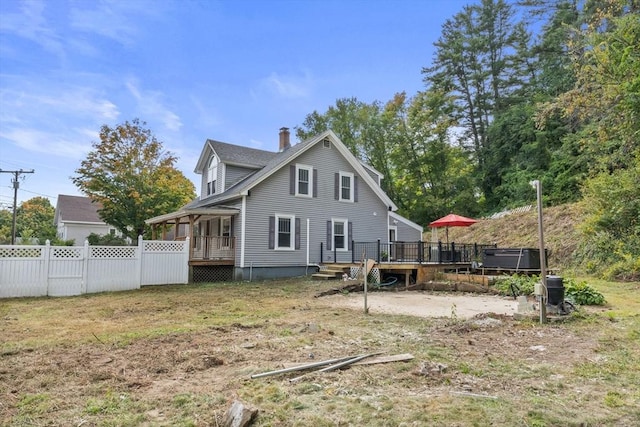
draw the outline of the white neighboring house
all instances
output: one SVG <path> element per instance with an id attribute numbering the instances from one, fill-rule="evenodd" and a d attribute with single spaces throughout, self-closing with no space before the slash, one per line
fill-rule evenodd
<path id="1" fill-rule="evenodd" d="M 102 206 L 98 203 L 95 203 L 88 197 L 64 195 L 58 195 L 54 221 L 57 228 L 57 233 L 58 237 L 64 240 L 75 240 L 75 245 L 81 245 L 87 238 L 92 233 L 100 235 L 112 234 L 118 236 L 122 235 L 114 227 L 107 224 L 99 217 L 98 210 Z"/>

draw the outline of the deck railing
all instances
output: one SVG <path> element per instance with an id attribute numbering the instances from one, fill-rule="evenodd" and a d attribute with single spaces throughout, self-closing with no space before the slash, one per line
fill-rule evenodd
<path id="1" fill-rule="evenodd" d="M 193 260 L 231 260 L 235 259 L 235 237 L 223 236 L 198 236 L 194 238 L 194 246 L 191 258 Z"/>
<path id="2" fill-rule="evenodd" d="M 379 240 L 374 242 L 352 242 L 350 251 L 340 251 L 335 249 L 331 251 L 323 251 L 323 243 L 321 243 L 321 256 L 320 263 L 356 263 L 365 258 L 372 259 L 379 263 L 469 263 L 480 262 L 484 248 L 495 248 L 496 244 L 463 244 L 452 242 L 448 243 L 438 242 L 399 242 L 383 243 Z"/>

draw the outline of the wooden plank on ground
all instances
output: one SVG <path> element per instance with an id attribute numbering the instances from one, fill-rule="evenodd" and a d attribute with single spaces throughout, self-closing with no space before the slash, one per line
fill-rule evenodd
<path id="1" fill-rule="evenodd" d="M 353 363 L 353 366 L 360 365 L 366 365 L 384 363 L 400 361 L 406 361 L 411 360 L 415 357 L 412 354 L 406 353 L 405 354 L 401 354 L 389 356 L 382 356 L 374 357 Z"/>
<path id="2" fill-rule="evenodd" d="M 389 356 L 382 356 L 372 357 L 353 363 L 352 366 L 361 365 L 365 365 L 385 363 L 391 362 L 412 360 L 414 357 L 412 354 L 407 353 L 401 354 Z M 281 365 L 286 369 L 302 365 L 300 362 L 294 363 L 290 363 L 286 362 Z"/>

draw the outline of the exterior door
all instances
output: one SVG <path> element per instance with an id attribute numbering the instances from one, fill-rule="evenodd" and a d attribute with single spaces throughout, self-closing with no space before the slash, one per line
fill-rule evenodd
<path id="1" fill-rule="evenodd" d="M 397 237 L 397 227 L 393 226 L 390 226 L 389 231 L 389 245 L 390 251 L 389 256 L 389 260 L 395 260 L 397 257 L 397 250 L 395 242 Z"/>
<path id="2" fill-rule="evenodd" d="M 230 242 L 231 240 L 231 216 L 225 217 L 220 217 L 220 226 L 219 230 L 221 243 L 221 249 L 229 249 L 231 246 Z"/>

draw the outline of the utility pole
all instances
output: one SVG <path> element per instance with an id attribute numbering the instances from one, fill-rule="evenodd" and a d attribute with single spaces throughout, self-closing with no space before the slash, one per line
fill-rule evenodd
<path id="1" fill-rule="evenodd" d="M 540 317 L 539 319 L 541 324 L 546 322 L 546 304 L 548 297 L 546 270 L 546 255 L 544 241 L 543 224 L 542 201 L 542 183 L 538 180 L 534 180 L 529 183 L 536 189 L 537 200 L 538 222 L 539 245 L 541 270 L 541 291 L 539 297 L 539 306 L 540 304 L 539 313 Z"/>
<path id="2" fill-rule="evenodd" d="M 14 175 L 12 182 L 14 190 L 13 209 L 12 228 L 12 232 L 11 245 L 15 245 L 16 233 L 17 204 L 17 193 L 19 186 L 19 176 L 25 174 L 30 173 L 34 173 L 33 169 L 27 171 L 22 169 L 15 171 L 7 171 L 0 169 L 0 173 L 10 173 Z"/>

